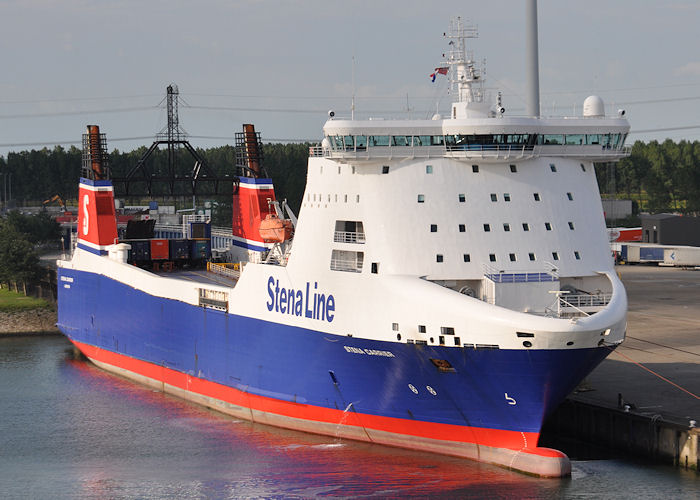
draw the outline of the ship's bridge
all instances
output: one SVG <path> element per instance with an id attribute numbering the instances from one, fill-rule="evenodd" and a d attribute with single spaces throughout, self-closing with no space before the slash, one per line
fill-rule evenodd
<path id="1" fill-rule="evenodd" d="M 462 119 L 404 120 L 359 120 L 331 119 L 324 125 L 324 139 L 321 146 L 312 148 L 310 155 L 328 157 L 340 161 L 350 161 L 401 158 L 428 158 L 445 157 L 468 160 L 495 161 L 526 159 L 540 156 L 577 158 L 589 161 L 614 161 L 629 155 L 629 149 L 624 144 L 630 128 L 627 120 L 621 117 L 610 118 L 600 117 L 552 118 L 501 117 L 494 118 Z"/>

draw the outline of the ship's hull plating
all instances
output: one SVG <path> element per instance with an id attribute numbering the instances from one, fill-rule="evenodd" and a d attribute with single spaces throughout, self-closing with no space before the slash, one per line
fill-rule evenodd
<path id="1" fill-rule="evenodd" d="M 553 350 L 466 349 L 379 341 L 334 335 L 203 308 L 151 295 L 96 273 L 59 269 L 59 276 L 69 278 L 72 286 L 59 289 L 59 327 L 89 359 L 103 368 L 235 416 L 282 427 L 478 459 L 545 476 L 567 475 L 570 469 L 566 455 L 536 446 L 543 419 L 609 352 L 608 348 Z M 431 360 L 446 360 L 452 368 L 444 372 Z"/>

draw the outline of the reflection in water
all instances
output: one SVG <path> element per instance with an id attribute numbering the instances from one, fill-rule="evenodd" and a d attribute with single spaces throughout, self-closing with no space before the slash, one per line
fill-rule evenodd
<path id="1" fill-rule="evenodd" d="M 558 480 L 539 479 L 471 461 L 289 431 L 233 419 L 107 374 L 88 362 L 72 358 L 69 345 L 62 337 L 0 339 L 0 451 L 0 490 L 4 498 L 107 498 L 124 497 L 147 498 L 178 497 L 198 498 L 285 497 L 398 497 L 415 496 L 475 498 L 556 498 L 571 496 L 632 498 L 651 494 L 681 498 L 688 493 L 700 493 L 692 475 L 661 467 L 638 466 L 614 461 L 574 462 L 572 479 Z M 631 485 L 620 492 L 620 484 Z"/>

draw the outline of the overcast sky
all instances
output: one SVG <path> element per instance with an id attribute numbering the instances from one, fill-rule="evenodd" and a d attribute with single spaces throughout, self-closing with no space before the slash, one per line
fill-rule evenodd
<path id="1" fill-rule="evenodd" d="M 86 124 L 99 124 L 108 137 L 109 149 L 129 150 L 152 142 L 152 137 L 167 124 L 162 102 L 167 84 L 176 83 L 181 93 L 180 124 L 196 148 L 230 143 L 243 122 L 254 123 L 265 141 L 318 140 L 329 108 L 339 116 L 349 115 L 354 55 L 357 116 L 429 117 L 439 105 L 443 111 L 449 103 L 444 76 L 432 84 L 428 76 L 440 62 L 447 47 L 441 33 L 447 30 L 450 17 L 460 15 L 478 25 L 480 37 L 472 46 L 478 60 L 486 58 L 487 87 L 502 91 L 507 114 L 523 114 L 525 105 L 524 1 L 324 0 L 0 0 L 0 153 L 79 142 Z M 700 139 L 700 1 L 608 0 L 539 0 L 539 32 L 541 100 L 543 115 L 580 114 L 583 98 L 594 93 L 601 96 L 611 112 L 625 107 L 636 139 Z"/>

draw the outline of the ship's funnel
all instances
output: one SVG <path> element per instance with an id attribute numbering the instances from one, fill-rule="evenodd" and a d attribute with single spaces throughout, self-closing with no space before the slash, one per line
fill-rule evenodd
<path id="1" fill-rule="evenodd" d="M 538 50 L 537 0 L 527 0 L 526 7 L 526 47 L 527 55 L 526 59 L 527 63 L 527 92 L 526 111 L 528 116 L 533 117 L 540 117 L 539 73 Z"/>
<path id="2" fill-rule="evenodd" d="M 260 154 L 258 146 L 258 138 L 253 124 L 243 124 L 244 136 L 244 146 L 247 159 L 248 167 L 254 174 L 254 177 L 260 177 L 261 172 L 260 169 Z"/>
<path id="3" fill-rule="evenodd" d="M 90 156 L 90 166 L 95 180 L 102 180 L 106 178 L 106 173 L 103 169 L 102 141 L 100 135 L 99 126 L 95 125 L 87 125 L 88 153 Z"/>

